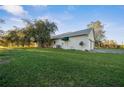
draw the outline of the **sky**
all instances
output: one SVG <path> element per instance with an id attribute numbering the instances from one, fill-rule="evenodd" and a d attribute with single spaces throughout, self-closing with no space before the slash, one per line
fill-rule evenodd
<path id="1" fill-rule="evenodd" d="M 45 5 L 41 5 L 43 6 L 37 5 L 28 5 L 22 6 L 18 5 L 14 6 L 10 5 L 12 6 L 0 6 L 0 18 L 4 19 L 5 20 L 5 24 L 0 24 L 1 29 L 5 30 L 6 31 L 13 28 L 13 26 L 22 27 L 26 26 L 25 25 L 21 19 L 23 18 L 28 19 L 48 19 L 56 23 L 58 27 L 58 31 L 56 31 L 56 34 L 81 30 L 87 28 L 87 24 L 88 24 L 93 21 L 97 21 L 97 20 L 101 21 L 104 26 L 105 33 L 106 39 L 110 39 L 115 40 L 120 44 L 124 43 L 124 6 L 110 6 L 90 5 L 84 5 L 78 6 L 80 5 L 75 6 L 69 5 L 70 6 L 64 5 L 66 6 L 60 5 L 51 5 L 53 6 Z"/>

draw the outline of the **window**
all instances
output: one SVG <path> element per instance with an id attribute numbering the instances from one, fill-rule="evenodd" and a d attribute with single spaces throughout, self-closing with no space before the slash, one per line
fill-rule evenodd
<path id="1" fill-rule="evenodd" d="M 64 41 L 68 41 L 69 39 L 69 37 L 65 37 L 61 39 Z"/>
<path id="2" fill-rule="evenodd" d="M 57 41 L 52 42 L 55 44 L 56 42 Z"/>
<path id="3" fill-rule="evenodd" d="M 84 42 L 82 41 L 78 44 L 81 46 L 85 45 L 84 44 Z"/>

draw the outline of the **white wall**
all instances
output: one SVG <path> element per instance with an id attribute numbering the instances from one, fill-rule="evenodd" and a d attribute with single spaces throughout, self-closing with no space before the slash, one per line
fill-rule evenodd
<path id="1" fill-rule="evenodd" d="M 90 43 L 88 37 L 89 36 L 78 36 L 74 37 L 70 37 L 69 40 L 70 41 L 64 41 L 60 39 L 55 40 L 55 44 L 53 44 L 53 48 L 56 48 L 56 45 L 60 45 L 63 49 L 70 49 L 83 50 L 90 50 Z M 82 40 L 84 43 L 84 45 L 82 46 L 79 44 Z"/>
<path id="2" fill-rule="evenodd" d="M 94 35 L 93 31 L 91 31 L 88 36 L 91 41 L 96 41 L 94 39 Z"/>
<path id="3" fill-rule="evenodd" d="M 95 46 L 95 43 L 94 34 L 92 30 L 88 36 L 90 44 L 91 45 L 89 45 L 91 50 L 93 50 Z"/>
<path id="4" fill-rule="evenodd" d="M 95 39 L 94 41 L 94 35 L 92 30 L 89 35 L 85 35 L 72 37 L 71 38 L 70 36 L 68 41 L 64 41 L 61 39 L 53 40 L 55 41 L 55 45 L 53 42 L 52 47 L 55 48 L 56 48 L 57 45 L 60 45 L 62 47 L 60 48 L 66 49 L 70 49 L 83 50 L 93 50 L 94 48 L 94 43 Z M 79 44 L 82 40 L 84 44 L 82 47 L 80 44 Z"/>

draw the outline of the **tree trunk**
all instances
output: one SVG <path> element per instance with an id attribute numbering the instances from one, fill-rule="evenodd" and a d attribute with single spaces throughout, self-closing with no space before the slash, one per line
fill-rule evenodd
<path id="1" fill-rule="evenodd" d="M 38 40 L 37 44 L 39 48 L 42 47 L 41 41 L 40 43 Z"/>

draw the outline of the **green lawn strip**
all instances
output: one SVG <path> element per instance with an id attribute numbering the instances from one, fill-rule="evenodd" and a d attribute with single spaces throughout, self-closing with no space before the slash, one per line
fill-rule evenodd
<path id="1" fill-rule="evenodd" d="M 109 54 L 95 53 L 91 53 L 79 51 L 72 50 L 52 49 L 41 49 L 37 48 L 29 49 L 25 48 L 27 49 L 15 49 L 7 51 L 4 54 L 8 55 L 11 60 L 12 61 L 8 64 L 4 65 L 0 65 L 0 86 L 124 86 L 124 55 Z"/>

